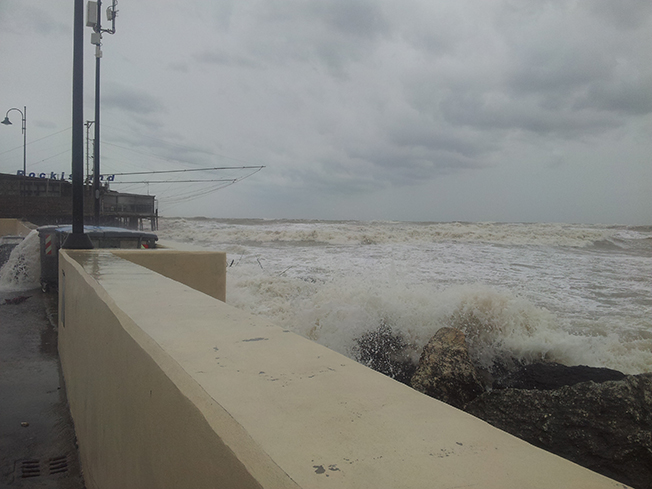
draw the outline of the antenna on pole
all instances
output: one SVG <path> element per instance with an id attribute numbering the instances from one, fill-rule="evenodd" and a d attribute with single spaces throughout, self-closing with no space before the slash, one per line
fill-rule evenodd
<path id="1" fill-rule="evenodd" d="M 115 34 L 115 19 L 117 15 L 118 11 L 116 7 L 118 3 L 117 0 L 113 0 L 111 6 L 107 8 L 106 13 L 108 22 L 109 21 L 111 21 L 112 25 L 111 29 L 107 29 L 103 31 L 111 34 Z"/>
<path id="2" fill-rule="evenodd" d="M 111 22 L 111 29 L 102 29 L 101 20 L 101 0 L 89 1 L 87 5 L 87 26 L 92 28 L 94 32 L 91 35 L 91 44 L 95 45 L 96 49 L 95 53 L 96 61 L 95 98 L 95 130 L 93 158 L 93 181 L 94 219 L 96 227 L 100 225 L 100 208 L 101 210 L 100 193 L 100 60 L 102 56 L 101 46 L 103 33 L 115 34 L 115 19 L 117 15 L 117 0 L 112 0 L 112 5 L 107 8 L 107 20 Z"/>

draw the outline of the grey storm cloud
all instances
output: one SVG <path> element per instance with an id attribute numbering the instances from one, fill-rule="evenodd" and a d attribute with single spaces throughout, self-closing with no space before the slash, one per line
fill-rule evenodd
<path id="1" fill-rule="evenodd" d="M 648 114 L 652 108 L 652 71 L 644 64 L 650 57 L 639 32 L 630 32 L 632 14 L 622 15 L 608 5 L 595 6 L 589 2 L 543 2 L 535 4 L 512 2 L 493 16 L 489 32 L 464 41 L 457 39 L 460 46 L 466 42 L 476 46 L 477 50 L 468 50 L 465 60 L 458 45 L 455 61 L 442 61 L 439 53 L 428 57 L 432 63 L 422 70 L 415 70 L 407 82 L 407 99 L 414 109 L 433 118 L 441 117 L 454 126 L 466 126 L 491 132 L 520 130 L 559 137 L 576 137 L 582 135 L 598 134 L 625 124 L 624 114 Z M 632 8 L 649 21 L 650 8 L 637 1 Z M 493 61 L 489 65 L 476 57 L 479 52 Z"/>
<path id="2" fill-rule="evenodd" d="M 135 130 L 116 132 L 110 129 L 105 139 L 105 143 L 126 149 L 141 157 L 147 157 L 162 161 L 166 160 L 178 164 L 188 163 L 195 165 L 208 166 L 215 158 L 216 154 L 208 148 L 196 145 L 190 146 L 184 145 L 182 141 L 168 140 L 145 135 L 142 129 L 152 129 L 145 119 L 140 118 L 136 120 L 137 126 Z M 156 134 L 163 126 L 154 126 Z M 166 137 L 165 133 L 159 136 Z"/>
<path id="3" fill-rule="evenodd" d="M 19 2 L 6 0 L 0 3 L 0 28 L 7 32 L 16 34 L 28 32 L 33 36 L 43 37 L 64 36 L 69 36 L 73 25 L 71 22 L 67 23 L 35 6 L 23 5 Z"/>
<path id="4" fill-rule="evenodd" d="M 597 114 L 591 111 L 569 110 L 562 108 L 553 109 L 547 108 L 535 99 L 529 99 L 524 97 L 517 99 L 511 99 L 499 94 L 495 97 L 490 94 L 466 93 L 456 93 L 452 92 L 441 103 L 441 111 L 446 120 L 455 125 L 465 125 L 490 131 L 503 130 L 521 130 L 546 135 L 555 135 L 559 137 L 575 136 L 580 134 L 600 132 L 620 125 L 620 121 L 610 114 Z"/>
<path id="5" fill-rule="evenodd" d="M 210 42 L 190 56 L 192 62 L 215 67 L 220 96 L 234 90 L 228 84 L 236 83 L 249 93 L 234 110 L 243 112 L 249 104 L 259 104 L 254 114 L 264 126 L 273 107 L 283 115 L 268 125 L 274 144 L 294 144 L 294 148 L 279 150 L 282 158 L 306 159 L 311 168 L 295 169 L 293 175 L 303 175 L 306 184 L 359 191 L 391 185 L 412 185 L 458 171 L 479 170 L 491 166 L 513 133 L 528 133 L 536 137 L 566 139 L 605 133 L 626 124 L 626 114 L 646 114 L 650 108 L 649 71 L 640 68 L 643 46 L 631 48 L 630 44 L 640 38 L 640 17 L 649 15 L 649 8 L 640 2 L 630 2 L 631 10 L 627 15 L 605 3 L 555 1 L 537 3 L 514 1 L 480 5 L 474 16 L 462 5 L 408 1 L 400 7 L 390 1 L 289 1 L 279 2 L 249 1 L 246 18 L 234 2 L 213 12 L 216 26 L 221 28 L 221 42 Z M 161 106 L 141 93 L 122 98 L 129 108 L 148 114 Z M 309 136 L 317 145 L 305 152 L 297 138 L 311 127 L 318 131 Z M 191 69 L 186 59 L 175 64 L 178 71 Z M 600 45 L 594 41 L 601 32 Z"/>
<path id="6" fill-rule="evenodd" d="M 652 15 L 652 3 L 646 0 L 622 0 L 618 2 L 614 2 L 610 0 L 595 0 L 587 3 L 587 6 L 590 11 L 603 18 L 618 28 L 624 30 L 630 30 L 638 28 L 644 25 Z"/>
<path id="7" fill-rule="evenodd" d="M 182 73 L 188 73 L 189 71 L 189 65 L 187 62 L 183 61 L 173 61 L 168 64 L 168 67 L 170 70 Z"/>
<path id="8" fill-rule="evenodd" d="M 232 66 L 250 68 L 257 68 L 261 67 L 261 63 L 250 59 L 244 56 L 232 55 L 227 53 L 223 50 L 216 49 L 211 51 L 206 50 L 193 54 L 192 58 L 196 61 L 203 64 L 211 64 L 227 66 Z"/>
<path id="9" fill-rule="evenodd" d="M 381 3 L 369 0 L 338 1 L 320 0 L 309 2 L 293 0 L 285 2 L 259 2 L 260 9 L 255 18 L 255 23 L 249 37 L 245 40 L 248 51 L 272 63 L 313 62 L 325 67 L 332 76 L 343 76 L 349 63 L 364 59 L 375 49 L 377 40 L 390 33 L 390 24 L 386 17 Z"/>
<path id="10" fill-rule="evenodd" d="M 110 109 L 119 109 L 128 112 L 132 112 L 141 115 L 150 115 L 152 114 L 166 112 L 166 106 L 164 102 L 147 91 L 130 87 L 115 83 L 105 84 L 104 92 L 102 94 L 102 101 L 103 107 Z"/>
<path id="11" fill-rule="evenodd" d="M 569 209 L 577 209 L 577 199 L 591 186 L 606 194 L 600 211 L 587 205 L 587 215 L 615 215 L 612 203 L 628 208 L 619 215 L 649 215 L 649 166 L 652 95 L 652 3 L 648 0 L 462 0 L 455 2 L 440 0 L 194 0 L 174 4 L 146 0 L 121 3 L 116 35 L 103 39 L 102 104 L 105 141 L 139 153 L 104 151 L 105 162 L 156 167 L 222 164 L 230 158 L 267 167 L 246 182 L 252 198 L 229 189 L 239 207 L 254 215 L 267 198 L 274 204 L 263 208 L 269 214 L 297 208 L 319 211 L 317 202 L 328 203 L 336 195 L 340 211 L 364 202 L 364 209 L 386 208 L 392 193 L 421 195 L 420 202 L 428 202 L 435 187 L 470 209 L 473 194 L 530 195 L 529 187 L 539 185 L 538 201 L 547 202 L 555 195 L 554 209 L 565 208 L 557 202 L 566 194 Z M 70 8 L 34 0 L 0 0 L 0 40 L 5 47 L 0 85 L 11 105 L 28 105 L 31 120 L 52 120 L 59 129 L 69 126 L 67 100 L 70 90 L 70 67 Z M 86 118 L 92 118 L 92 51 L 86 30 Z M 405 200 L 404 216 L 425 213 Z"/>
<path id="12" fill-rule="evenodd" d="M 431 120 L 421 117 L 415 117 L 410 120 L 400 119 L 392 123 L 387 130 L 386 137 L 388 141 L 400 147 L 419 147 L 432 151 L 443 151 L 453 154 L 458 154 L 471 159 L 484 156 L 497 148 L 496 144 L 483 133 L 472 129 L 467 130 L 461 129 L 451 129 L 448 125 L 436 124 Z"/>

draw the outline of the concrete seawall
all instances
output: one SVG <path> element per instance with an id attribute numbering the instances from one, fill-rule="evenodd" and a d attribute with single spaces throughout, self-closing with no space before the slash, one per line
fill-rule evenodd
<path id="1" fill-rule="evenodd" d="M 60 253 L 59 300 L 59 350 L 87 488 L 298 488 L 371 489 L 480 487 L 485 488 L 620 488 L 624 486 L 532 446 L 465 413 L 415 391 L 345 357 L 260 318 L 249 315 L 222 302 L 226 271 L 224 254 L 149 251 L 67 250 Z"/>
<path id="2" fill-rule="evenodd" d="M 30 223 L 16 219 L 4 218 L 0 218 L 0 237 L 9 235 L 12 236 L 20 236 L 24 237 L 28 235 L 30 231 L 37 227 Z"/>

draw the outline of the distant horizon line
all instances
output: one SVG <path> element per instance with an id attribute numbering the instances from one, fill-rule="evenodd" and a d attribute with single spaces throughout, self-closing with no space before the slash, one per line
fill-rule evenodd
<path id="1" fill-rule="evenodd" d="M 159 214 L 159 219 L 173 219 L 226 221 L 262 221 L 267 222 L 280 221 L 325 222 L 343 223 L 347 222 L 382 223 L 404 223 L 427 224 L 485 224 L 489 225 L 493 224 L 498 225 L 521 224 L 525 225 L 540 224 L 572 225 L 609 226 L 625 226 L 631 228 L 650 228 L 652 232 L 652 222 L 648 224 L 627 224 L 615 222 L 577 222 L 555 221 L 482 221 L 460 220 L 444 220 L 440 221 L 418 220 L 382 219 L 328 218 L 282 218 L 272 217 L 268 218 L 258 217 L 217 217 L 195 216 L 166 216 Z"/>

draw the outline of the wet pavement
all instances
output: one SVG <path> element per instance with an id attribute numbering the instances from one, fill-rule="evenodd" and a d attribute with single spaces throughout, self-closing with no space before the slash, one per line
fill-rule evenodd
<path id="1" fill-rule="evenodd" d="M 43 294 L 40 289 L 20 292 L 0 292 L 0 488 L 43 488 L 84 489 L 84 483 L 81 474 L 75 436 L 66 397 L 57 350 L 56 316 L 57 302 L 56 292 Z"/>

